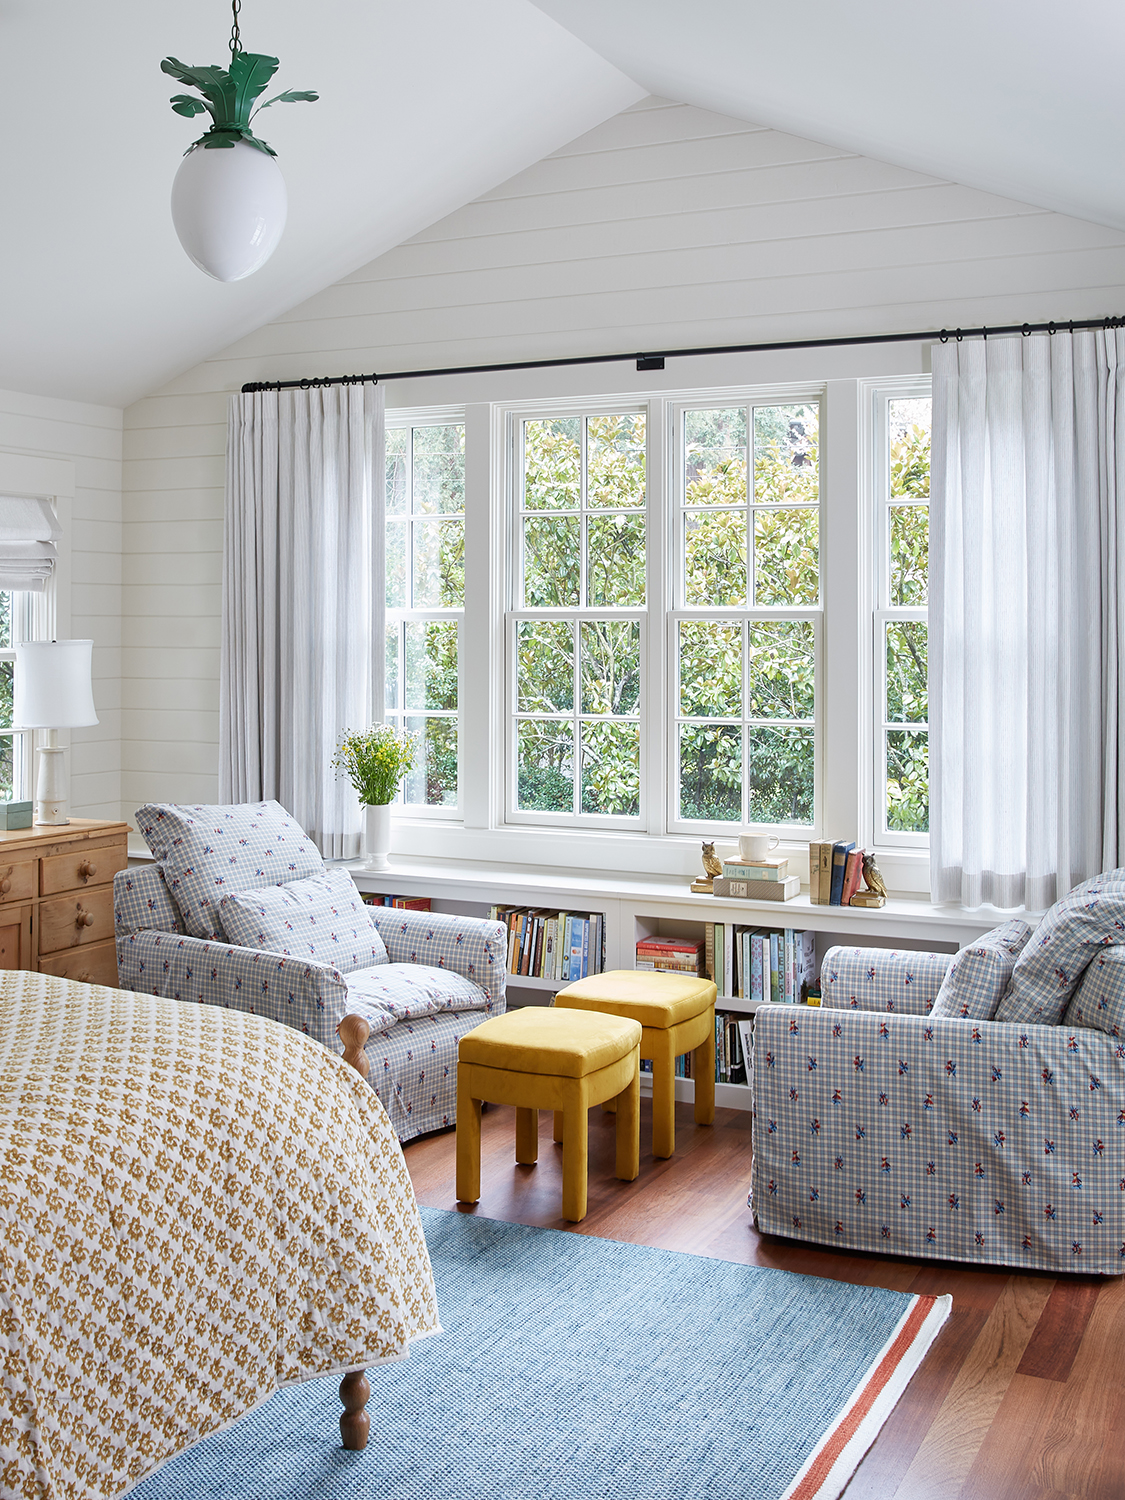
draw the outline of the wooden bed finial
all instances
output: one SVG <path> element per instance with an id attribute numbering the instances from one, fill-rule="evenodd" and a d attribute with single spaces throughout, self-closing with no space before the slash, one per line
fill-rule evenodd
<path id="1" fill-rule="evenodd" d="M 344 1045 L 344 1061 L 354 1068 L 365 1080 L 368 1076 L 370 1064 L 364 1049 L 370 1034 L 370 1026 L 360 1015 L 350 1013 L 344 1016 L 338 1024 L 337 1033 Z"/>
<path id="2" fill-rule="evenodd" d="M 341 1382 L 339 1394 L 344 1410 L 339 1419 L 343 1448 L 350 1451 L 363 1451 L 368 1440 L 370 1421 L 365 1409 L 370 1393 L 370 1385 L 363 1370 L 349 1372 Z M 361 1016 L 351 1013 L 344 1016 L 337 1027 L 337 1032 L 345 1047 L 344 1060 L 366 1080 L 369 1072 L 369 1062 L 364 1049 L 370 1034 L 370 1026 Z"/>

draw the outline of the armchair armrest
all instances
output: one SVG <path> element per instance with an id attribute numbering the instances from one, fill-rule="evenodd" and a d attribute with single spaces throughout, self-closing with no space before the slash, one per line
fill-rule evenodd
<path id="1" fill-rule="evenodd" d="M 374 924 L 388 951 L 391 963 L 414 963 L 450 969 L 473 982 L 485 993 L 490 1014 L 504 1011 L 507 970 L 507 933 L 504 924 L 482 919 L 374 906 L 371 910 Z"/>
<path id="2" fill-rule="evenodd" d="M 188 1002 L 217 1005 L 267 1017 L 297 1029 L 339 1054 L 342 1049 L 335 1028 L 347 1011 L 348 990 L 345 978 L 333 968 L 265 951 L 244 948 L 153 929 L 141 929 L 117 936 L 119 988 Z"/>
<path id="3" fill-rule="evenodd" d="M 825 952 L 821 967 L 822 1006 L 827 1008 L 890 1012 L 925 1015 L 930 1012 L 954 955 L 924 952 L 836 946 Z"/>

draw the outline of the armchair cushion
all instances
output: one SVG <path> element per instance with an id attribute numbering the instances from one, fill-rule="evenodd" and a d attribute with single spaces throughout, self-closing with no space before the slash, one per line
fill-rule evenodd
<path id="1" fill-rule="evenodd" d="M 220 920 L 229 940 L 244 947 L 270 951 L 327 965 L 345 974 L 389 962 L 386 947 L 371 921 L 370 908 L 365 906 L 348 872 L 335 868 L 311 877 L 268 888 L 229 894 L 220 903 Z"/>
<path id="2" fill-rule="evenodd" d="M 393 1024 L 447 1012 L 482 1010 L 488 1009 L 488 997 L 479 986 L 455 971 L 422 964 L 384 964 L 351 972 L 346 977 L 349 1009 L 363 1016 L 378 1030 Z"/>
<path id="3" fill-rule="evenodd" d="M 137 809 L 137 824 L 156 859 L 162 864 L 165 881 L 190 936 L 225 940 L 219 909 L 222 895 L 280 884 L 320 873 L 324 869 L 320 853 L 289 814 L 275 800 L 260 803 L 228 806 L 149 804 Z"/>
<path id="4" fill-rule="evenodd" d="M 1085 970 L 1064 1017 L 1065 1026 L 1081 1026 L 1102 1030 L 1119 1039 L 1125 1032 L 1125 947 L 1113 946 L 1098 954 Z"/>
<path id="5" fill-rule="evenodd" d="M 1125 943 L 1125 887 L 1115 871 L 1076 888 L 1051 908 L 1014 964 L 1010 985 L 996 1012 L 996 1021 L 1022 1024 L 1059 1025 L 1086 966 L 1106 947 Z"/>
<path id="6" fill-rule="evenodd" d="M 935 1018 L 944 1016 L 976 1020 L 988 1020 L 992 1018 L 1011 978 L 1015 961 L 1030 937 L 1031 927 L 1023 920 L 1013 919 L 1000 925 L 957 953 L 947 971 L 931 1013 Z"/>

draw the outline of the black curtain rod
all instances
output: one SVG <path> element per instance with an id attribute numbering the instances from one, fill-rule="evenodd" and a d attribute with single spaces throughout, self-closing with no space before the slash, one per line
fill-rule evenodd
<path id="1" fill-rule="evenodd" d="M 358 385 L 430 377 L 477 374 L 625 362 L 635 359 L 637 371 L 663 370 L 667 358 L 686 358 L 715 355 L 913 342 L 945 342 L 973 337 L 987 338 L 991 335 L 1023 334 L 1094 329 L 1106 331 L 1125 327 L 1125 314 L 1094 319 L 1054 321 L 962 329 L 770 342 L 677 349 L 645 353 L 586 356 L 402 371 L 380 374 L 301 378 L 296 380 L 249 382 L 241 387 L 243 394 L 299 388 L 308 389 L 339 385 Z"/>

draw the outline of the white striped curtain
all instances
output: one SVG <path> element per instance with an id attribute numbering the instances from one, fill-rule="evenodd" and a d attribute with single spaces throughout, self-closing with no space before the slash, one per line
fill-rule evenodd
<path id="1" fill-rule="evenodd" d="M 221 662 L 219 796 L 226 803 L 275 798 L 295 817 L 327 858 L 357 858 L 361 845 L 361 812 L 353 787 L 337 777 L 330 763 L 342 730 L 365 728 L 372 720 L 372 704 L 382 702 L 382 588 L 373 588 L 373 578 L 382 578 L 383 486 L 372 479 L 383 471 L 383 390 L 365 385 L 236 395 L 229 416 Z"/>
<path id="2" fill-rule="evenodd" d="M 1081 331 L 934 346 L 930 570 L 930 677 L 931 893 L 933 900 L 1043 909 L 1087 877 L 1119 865 L 1125 853 L 1125 750 L 1120 721 L 1125 633 L 1125 468 L 1125 333 Z"/>

